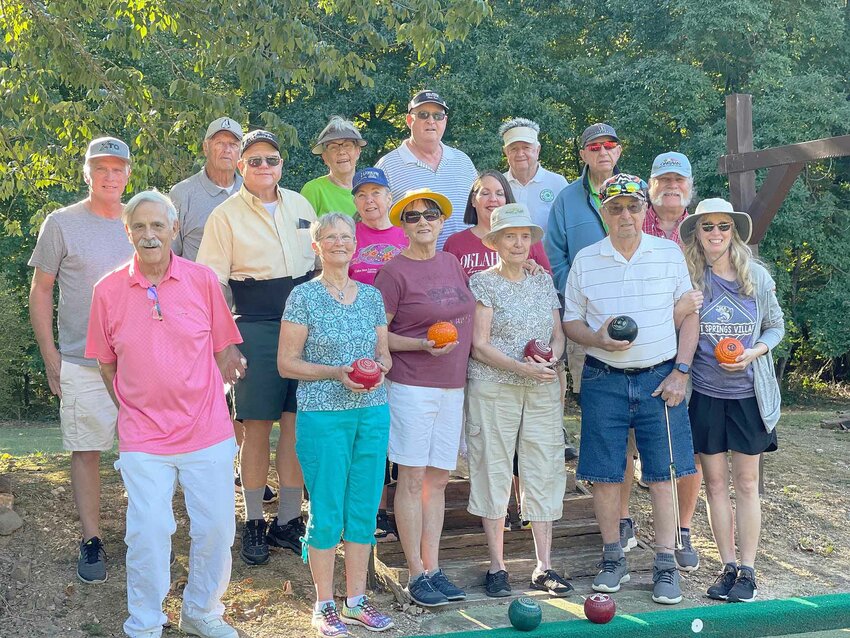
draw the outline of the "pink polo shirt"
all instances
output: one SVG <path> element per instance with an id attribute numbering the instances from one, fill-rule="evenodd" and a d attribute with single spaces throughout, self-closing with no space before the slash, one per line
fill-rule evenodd
<path id="1" fill-rule="evenodd" d="M 119 402 L 118 429 L 120 451 L 168 455 L 192 452 L 221 442 L 233 436 L 232 425 L 222 389 L 223 381 L 213 355 L 242 340 L 225 301 L 216 276 L 209 268 L 172 254 L 169 269 L 156 288 L 162 315 L 162 321 L 157 319 L 147 290 L 151 285 L 139 271 L 137 257 L 100 280 L 94 288 L 85 355 L 104 363 L 117 363 L 114 390 Z"/>

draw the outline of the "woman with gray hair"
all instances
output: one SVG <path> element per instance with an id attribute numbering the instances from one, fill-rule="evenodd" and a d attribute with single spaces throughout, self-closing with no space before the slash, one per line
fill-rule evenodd
<path id="1" fill-rule="evenodd" d="M 310 203 L 319 217 L 332 211 L 342 212 L 353 217 L 356 211 L 352 194 L 353 180 L 361 150 L 367 143 L 362 137 L 356 126 L 350 121 L 336 115 L 331 117 L 327 125 L 320 133 L 312 149 L 312 153 L 320 156 L 329 170 L 328 174 L 307 182 L 300 192 Z"/>
<path id="2" fill-rule="evenodd" d="M 351 280 L 347 270 L 355 249 L 355 229 L 353 219 L 341 213 L 329 213 L 311 225 L 312 246 L 323 264 L 320 277 L 295 287 L 287 300 L 281 324 L 277 366 L 282 376 L 297 379 L 296 451 L 310 498 L 310 514 L 301 554 L 309 562 L 317 594 L 312 623 L 321 636 L 346 636 L 346 624 L 361 625 L 372 631 L 383 631 L 394 626 L 391 619 L 377 610 L 365 595 L 366 573 L 371 548 L 375 543 L 375 521 L 382 489 L 389 432 L 389 413 L 383 380 L 392 365 L 388 347 L 387 322 L 381 295 L 375 287 Z M 341 536 L 344 542 L 347 595 L 340 614 L 334 601 L 333 579 L 335 551 Z"/>

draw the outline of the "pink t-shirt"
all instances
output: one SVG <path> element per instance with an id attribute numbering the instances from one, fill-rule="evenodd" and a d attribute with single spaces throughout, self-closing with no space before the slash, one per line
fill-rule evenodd
<path id="1" fill-rule="evenodd" d="M 476 301 L 469 289 L 467 276 L 454 256 L 438 250 L 433 258 L 426 260 L 414 260 L 400 254 L 380 270 L 374 284 L 382 292 L 386 313 L 394 315 L 388 327 L 395 334 L 421 339 L 426 338 L 428 328 L 438 321 L 452 322 L 458 330 L 458 344 L 452 352 L 436 357 L 424 351 L 400 351 L 392 353 L 393 365 L 388 375 L 389 380 L 408 385 L 441 388 L 461 388 L 465 386 L 467 366 L 472 341 L 473 317 Z"/>
<path id="2" fill-rule="evenodd" d="M 233 436 L 232 426 L 223 391 L 223 381 L 213 355 L 242 340 L 214 273 L 207 267 L 172 254 L 169 268 L 156 290 L 163 319 L 157 320 L 148 290 L 151 285 L 139 271 L 137 257 L 95 284 L 86 344 L 86 356 L 104 363 L 117 363 L 114 390 L 119 402 L 118 427 L 120 451 L 168 455 L 186 453 L 209 447 Z"/>
<path id="3" fill-rule="evenodd" d="M 394 226 L 387 229 L 379 230 L 374 229 L 359 221 L 356 225 L 356 250 L 349 267 L 349 276 L 353 279 L 362 283 L 373 285 L 376 274 L 384 265 L 401 252 L 402 248 L 408 247 L 409 241 L 401 228 Z"/>
<path id="4" fill-rule="evenodd" d="M 498 253 L 484 246 L 481 239 L 474 234 L 470 228 L 449 237 L 444 245 L 443 250 L 456 256 L 465 272 L 468 276 L 487 269 L 498 263 Z M 534 260 L 551 275 L 551 266 L 541 242 L 537 241 L 530 247 L 529 258 Z"/>

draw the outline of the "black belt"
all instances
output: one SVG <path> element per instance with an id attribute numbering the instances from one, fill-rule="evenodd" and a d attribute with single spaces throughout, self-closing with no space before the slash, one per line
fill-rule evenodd
<path id="1" fill-rule="evenodd" d="M 603 362 L 589 355 L 585 359 L 585 365 L 608 372 L 619 373 L 629 375 L 634 375 L 648 372 L 660 367 L 670 365 L 673 363 L 674 359 L 670 359 L 649 367 L 641 368 L 617 368 Z"/>
<path id="2" fill-rule="evenodd" d="M 263 280 L 248 278 L 244 280 L 228 280 L 233 296 L 234 314 L 239 315 L 241 321 L 253 322 L 273 320 L 280 321 L 288 297 L 294 287 L 311 279 L 314 273 L 312 271 L 301 277 L 286 277 Z"/>

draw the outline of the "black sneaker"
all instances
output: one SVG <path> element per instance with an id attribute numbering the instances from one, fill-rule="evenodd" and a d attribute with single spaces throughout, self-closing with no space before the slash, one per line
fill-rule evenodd
<path id="1" fill-rule="evenodd" d="M 302 543 L 300 539 L 304 537 L 306 529 L 303 519 L 299 516 L 291 520 L 284 525 L 278 525 L 278 517 L 275 517 L 269 526 L 268 531 L 265 537 L 267 543 L 271 546 L 289 549 L 300 556 L 302 549 Z"/>
<path id="2" fill-rule="evenodd" d="M 566 445 L 564 454 L 565 456 L 565 462 L 568 462 L 577 459 L 579 455 L 579 453 L 576 447 L 571 445 Z"/>
<path id="3" fill-rule="evenodd" d="M 439 569 L 432 574 L 428 574 L 428 578 L 433 588 L 440 592 L 450 601 L 454 601 L 465 600 L 467 595 L 464 591 L 449 581 L 442 570 L 443 569 Z"/>
<path id="4" fill-rule="evenodd" d="M 101 540 L 96 536 L 86 541 L 81 541 L 80 546 L 77 568 L 77 574 L 79 579 L 83 582 L 91 584 L 97 584 L 105 582 L 108 578 L 106 561 L 107 557 Z"/>
<path id="5" fill-rule="evenodd" d="M 375 538 L 380 542 L 387 542 L 399 540 L 398 539 L 397 531 L 394 525 L 389 519 L 386 510 L 378 510 L 376 521 Z"/>
<path id="6" fill-rule="evenodd" d="M 240 556 L 245 563 L 249 565 L 261 565 L 269 562 L 269 549 L 266 540 L 266 529 L 267 525 L 265 519 L 259 519 L 255 520 L 250 520 L 246 522 L 242 532 L 242 539 L 240 551 Z"/>
<path id="7" fill-rule="evenodd" d="M 537 590 L 548 592 L 551 596 L 560 597 L 565 597 L 570 595 L 574 590 L 573 586 L 561 576 L 554 569 L 550 569 L 543 572 L 533 572 L 530 584 L 530 587 Z"/>
<path id="8" fill-rule="evenodd" d="M 728 602 L 751 602 L 755 600 L 758 592 L 753 568 L 745 566 L 741 566 L 738 570 L 737 578 L 727 597 Z"/>
<path id="9" fill-rule="evenodd" d="M 706 595 L 710 598 L 717 600 L 727 600 L 729 592 L 735 584 L 738 574 L 737 566 L 734 563 L 724 564 L 723 570 L 718 575 L 713 585 L 708 588 Z"/>
<path id="10" fill-rule="evenodd" d="M 271 487 L 267 484 L 264 489 L 263 502 L 266 504 L 272 503 L 278 500 L 278 495 L 276 491 Z"/>
<path id="11" fill-rule="evenodd" d="M 510 585 L 508 572 L 504 570 L 500 570 L 494 573 L 487 572 L 485 575 L 484 587 L 485 585 L 485 594 L 490 597 L 505 597 L 510 595 L 512 590 Z"/>

